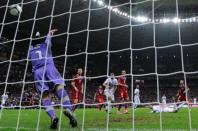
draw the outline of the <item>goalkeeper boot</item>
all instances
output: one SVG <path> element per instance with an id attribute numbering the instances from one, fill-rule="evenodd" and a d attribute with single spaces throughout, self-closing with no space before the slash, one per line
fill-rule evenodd
<path id="1" fill-rule="evenodd" d="M 57 117 L 53 119 L 51 125 L 51 129 L 57 129 L 57 125 L 59 120 Z"/>
<path id="2" fill-rule="evenodd" d="M 70 125 L 73 127 L 77 127 L 77 121 L 75 116 L 71 110 L 67 109 L 64 111 L 64 115 L 68 117 L 70 121 Z"/>

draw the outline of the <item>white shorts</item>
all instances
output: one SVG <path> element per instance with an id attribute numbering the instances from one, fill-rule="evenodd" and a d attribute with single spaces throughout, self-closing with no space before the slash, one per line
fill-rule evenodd
<path id="1" fill-rule="evenodd" d="M 106 96 L 107 97 L 111 99 L 113 102 L 115 100 L 114 93 L 114 89 L 112 88 L 110 89 L 106 89 L 105 88 L 104 93 Z"/>
<path id="2" fill-rule="evenodd" d="M 2 101 L 1 105 L 5 105 L 5 102 L 7 101 L 3 100 Z"/>
<path id="3" fill-rule="evenodd" d="M 140 100 L 139 96 L 135 95 L 134 98 L 134 103 L 136 104 L 140 104 Z"/>

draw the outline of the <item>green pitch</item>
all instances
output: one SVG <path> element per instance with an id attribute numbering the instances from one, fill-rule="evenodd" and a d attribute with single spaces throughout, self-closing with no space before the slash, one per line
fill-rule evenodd
<path id="1" fill-rule="evenodd" d="M 163 130 L 176 131 L 182 130 L 183 131 L 190 131 L 189 124 L 189 112 L 187 108 L 183 108 L 177 113 L 162 113 L 162 126 Z M 144 131 L 148 130 L 151 131 L 160 130 L 160 114 L 154 114 L 150 112 L 151 110 L 147 108 L 137 108 L 134 113 L 135 117 L 134 118 L 134 128 L 139 131 Z M 101 131 L 106 130 L 107 124 L 107 115 L 105 111 L 100 112 L 94 108 L 86 108 L 85 114 L 84 125 L 84 131 L 90 131 L 99 130 Z M 120 115 L 116 114 L 116 109 L 114 108 L 109 118 L 109 130 L 114 131 L 125 130 L 127 131 L 133 129 L 133 114 L 131 109 L 129 110 L 129 114 L 122 114 Z M 25 110 L 21 110 L 21 115 L 19 123 L 19 131 L 32 131 L 36 129 L 38 121 L 38 117 L 39 111 L 38 109 L 27 109 Z M 16 127 L 17 123 L 18 115 L 19 110 L 12 110 L 4 109 L 3 112 L 2 117 L 0 121 L 0 131 L 14 131 Z M 41 112 L 39 126 L 39 131 L 52 131 L 49 129 L 50 121 L 46 113 L 42 110 Z M 190 113 L 192 117 L 191 121 L 192 123 L 192 129 L 198 130 L 198 108 L 193 108 Z M 71 130 L 78 130 L 77 131 L 82 129 L 83 113 L 83 109 L 76 109 L 76 115 L 78 122 L 78 127 Z M 66 131 L 71 129 L 68 123 L 69 123 L 68 119 L 62 114 L 61 127 L 61 131 Z M 60 109 L 57 109 L 56 112 L 57 115 L 60 119 Z"/>

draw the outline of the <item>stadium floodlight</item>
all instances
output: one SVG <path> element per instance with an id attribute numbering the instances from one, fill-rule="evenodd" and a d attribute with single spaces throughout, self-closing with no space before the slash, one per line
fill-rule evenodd
<path id="1" fill-rule="evenodd" d="M 137 19 L 138 22 L 144 22 L 148 21 L 148 18 L 144 16 L 138 16 Z"/>
<path id="2" fill-rule="evenodd" d="M 148 22 L 152 22 L 152 19 L 148 19 Z"/>
<path id="3" fill-rule="evenodd" d="M 123 13 L 123 15 L 127 17 L 129 15 L 127 13 Z"/>
<path id="4" fill-rule="evenodd" d="M 170 20 L 169 18 L 163 18 L 162 21 L 163 23 L 167 23 L 171 21 Z"/>
<path id="5" fill-rule="evenodd" d="M 181 19 L 181 22 L 184 23 L 185 21 L 185 19 Z"/>
<path id="6" fill-rule="evenodd" d="M 192 21 L 195 22 L 196 22 L 196 18 L 192 18 Z"/>
<path id="7" fill-rule="evenodd" d="M 172 19 L 172 22 L 175 23 L 179 23 L 180 21 L 181 20 L 177 17 L 176 17 Z"/>
<path id="8" fill-rule="evenodd" d="M 113 8 L 112 11 L 116 13 L 119 11 L 118 8 Z"/>
<path id="9" fill-rule="evenodd" d="M 155 22 L 159 22 L 159 19 L 154 19 Z"/>
<path id="10" fill-rule="evenodd" d="M 118 10 L 117 13 L 120 15 L 124 14 L 122 12 Z"/>
<path id="11" fill-rule="evenodd" d="M 190 23 L 194 21 L 193 20 L 191 17 L 189 20 Z"/>
<path id="12" fill-rule="evenodd" d="M 98 1 L 97 1 L 99 6 L 103 6 L 104 4 L 105 3 L 101 0 L 100 0 Z"/>

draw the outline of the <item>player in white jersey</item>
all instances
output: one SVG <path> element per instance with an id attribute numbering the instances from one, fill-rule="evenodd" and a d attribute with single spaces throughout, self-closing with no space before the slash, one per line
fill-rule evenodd
<path id="1" fill-rule="evenodd" d="M 151 108 L 153 113 L 168 112 L 173 113 L 178 112 L 178 110 L 186 103 L 181 103 L 183 104 L 179 104 L 178 106 L 175 104 L 169 104 L 163 105 L 165 104 L 157 105 L 153 105 Z"/>
<path id="2" fill-rule="evenodd" d="M 165 93 L 162 97 L 162 104 L 166 104 L 166 98 Z"/>
<path id="3" fill-rule="evenodd" d="M 2 95 L 1 98 L 1 106 L 5 106 L 6 102 L 6 101 L 8 98 L 8 97 L 7 93 L 6 93 Z"/>
<path id="4" fill-rule="evenodd" d="M 134 92 L 134 106 L 132 107 L 137 108 L 138 104 L 140 104 L 140 96 L 139 83 L 138 85 L 137 83 L 136 88 Z"/>
<path id="5" fill-rule="evenodd" d="M 110 112 L 111 108 L 111 101 L 112 103 L 115 99 L 114 94 L 117 88 L 118 82 L 114 75 L 114 73 L 112 73 L 111 72 L 110 77 L 107 78 L 103 84 L 103 86 L 105 86 L 104 94 L 105 94 L 107 102 L 106 107 L 106 111 L 109 112 Z"/>

